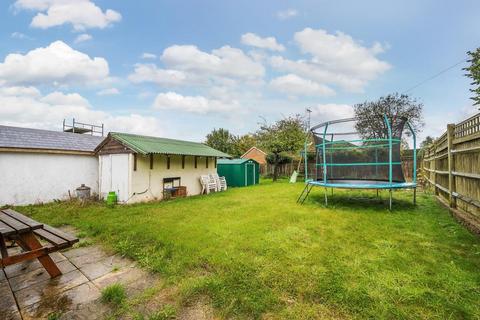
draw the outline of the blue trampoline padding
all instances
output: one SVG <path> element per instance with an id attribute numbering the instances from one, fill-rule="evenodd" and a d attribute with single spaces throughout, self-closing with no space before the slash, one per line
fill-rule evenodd
<path id="1" fill-rule="evenodd" d="M 412 188 L 416 188 L 417 184 L 410 182 L 394 182 L 390 183 L 389 181 L 365 180 L 327 180 L 325 184 L 323 181 L 315 181 L 311 180 L 306 182 L 312 185 L 325 187 L 336 188 L 361 189 L 393 189 Z"/>

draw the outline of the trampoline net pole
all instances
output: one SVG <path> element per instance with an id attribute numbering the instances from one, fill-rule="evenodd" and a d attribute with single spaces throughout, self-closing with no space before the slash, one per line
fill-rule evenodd
<path id="1" fill-rule="evenodd" d="M 392 184 L 392 136 L 392 132 L 391 128 L 390 123 L 386 114 L 384 114 L 384 118 L 387 126 L 388 132 L 389 155 L 389 183 L 391 187 Z M 389 209 L 391 212 L 392 208 L 392 189 L 390 188 L 389 194 Z"/>
<path id="2" fill-rule="evenodd" d="M 322 145 L 323 163 L 323 182 L 326 183 L 327 178 L 327 174 L 326 155 L 326 151 L 325 140 L 328 126 L 328 122 L 327 122 L 324 129 L 322 141 Z"/>
<path id="3" fill-rule="evenodd" d="M 417 159 L 416 140 L 416 135 L 411 124 L 407 120 L 407 125 L 412 135 L 413 139 L 413 162 L 412 177 L 414 185 L 416 184 L 417 178 Z M 416 205 L 416 187 L 414 187 L 413 198 L 413 204 Z"/>

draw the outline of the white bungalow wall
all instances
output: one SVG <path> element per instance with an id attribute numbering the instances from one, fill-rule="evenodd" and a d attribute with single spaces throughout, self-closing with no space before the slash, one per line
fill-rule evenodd
<path id="1" fill-rule="evenodd" d="M 22 205 L 49 202 L 57 199 L 62 200 L 69 199 L 69 190 L 72 197 L 75 196 L 75 189 L 83 184 L 91 188 L 91 193 L 98 193 L 98 160 L 97 156 L 40 153 L 10 152 L 0 152 L 0 178 L 2 187 L 0 187 L 0 205 Z"/>
<path id="2" fill-rule="evenodd" d="M 130 168 L 131 154 L 111 154 L 107 155 L 99 155 L 99 172 L 100 196 L 105 199 L 107 195 L 111 190 L 116 192 L 118 201 L 123 202 L 127 202 L 130 197 L 130 183 L 131 179 L 129 174 Z"/>
<path id="3" fill-rule="evenodd" d="M 182 185 L 187 187 L 187 195 L 197 195 L 201 193 L 200 176 L 212 173 L 216 173 L 215 162 L 215 158 L 210 158 L 208 168 L 206 168 L 206 157 L 197 157 L 197 168 L 194 167 L 194 156 L 185 156 L 185 168 L 182 169 L 182 156 L 170 156 L 170 169 L 167 169 L 167 157 L 164 155 L 154 155 L 153 169 L 150 169 L 150 161 L 149 157 L 137 155 L 137 168 L 135 172 L 133 169 L 133 155 L 130 155 L 132 161 L 130 162 L 131 176 L 131 192 L 137 194 L 132 196 L 128 203 L 153 200 L 158 199 L 162 199 L 163 195 L 163 178 L 180 177 Z"/>

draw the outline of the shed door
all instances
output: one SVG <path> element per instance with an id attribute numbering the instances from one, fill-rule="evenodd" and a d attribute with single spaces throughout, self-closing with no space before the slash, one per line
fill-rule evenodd
<path id="1" fill-rule="evenodd" d="M 116 191 L 119 201 L 127 201 L 129 197 L 128 192 L 128 177 L 129 169 L 128 154 L 113 154 L 112 157 L 112 191 Z"/>
<path id="2" fill-rule="evenodd" d="M 247 163 L 246 166 L 246 185 L 254 185 L 255 183 L 255 164 L 253 163 Z"/>
<path id="3" fill-rule="evenodd" d="M 129 154 L 113 154 L 111 155 L 101 156 L 101 162 L 102 160 L 101 169 L 101 192 L 104 197 L 106 197 L 106 194 L 111 191 L 115 191 L 117 195 L 119 201 L 127 201 L 129 196 L 128 191 L 129 162 Z"/>

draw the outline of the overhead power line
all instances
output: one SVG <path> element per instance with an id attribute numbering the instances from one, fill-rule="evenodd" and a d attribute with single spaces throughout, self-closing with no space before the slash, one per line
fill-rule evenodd
<path id="1" fill-rule="evenodd" d="M 464 57 L 463 59 L 448 67 L 435 74 L 424 80 L 420 82 L 406 90 L 401 93 L 404 94 L 405 94 L 430 81 L 438 77 L 444 73 L 467 61 L 466 57 L 465 59 Z"/>

